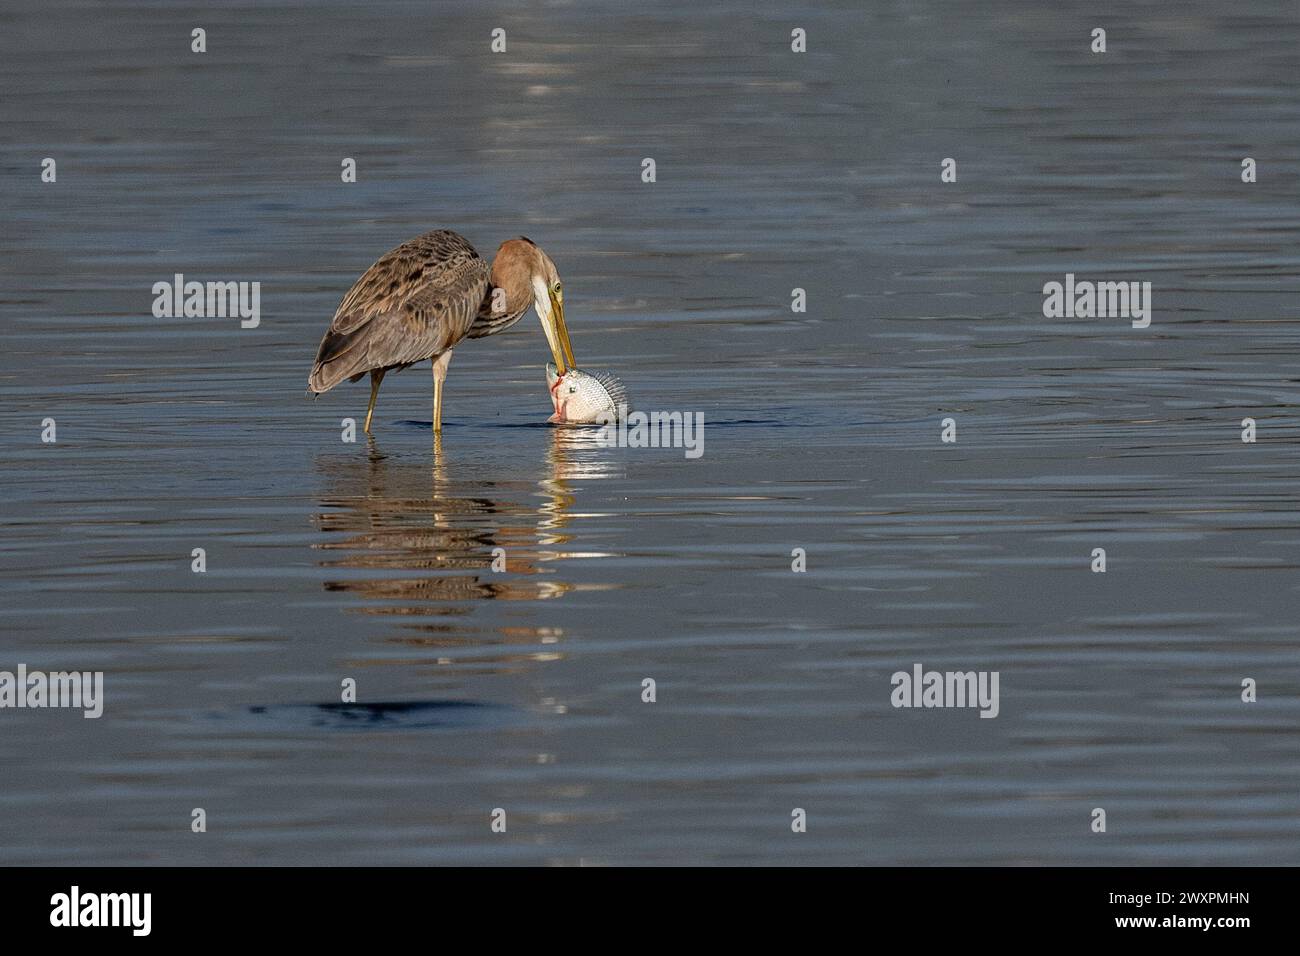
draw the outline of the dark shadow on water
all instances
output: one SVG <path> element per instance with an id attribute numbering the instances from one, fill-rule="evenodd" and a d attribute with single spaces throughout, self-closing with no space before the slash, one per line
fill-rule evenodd
<path id="1" fill-rule="evenodd" d="M 513 709 L 505 706 L 475 701 L 393 701 L 370 703 L 333 703 L 274 705 L 249 707 L 247 713 L 259 724 L 262 719 L 280 729 L 314 729 L 330 731 L 365 730 L 402 731 L 436 729 L 455 729 L 494 726 L 507 722 L 518 715 Z"/>
<path id="2" fill-rule="evenodd" d="M 493 422 L 488 423 L 468 422 L 453 422 L 443 421 L 443 430 L 448 431 L 466 428 L 488 427 L 497 428 L 519 428 L 530 429 L 545 428 L 549 425 L 544 421 L 501 423 Z M 394 421 L 392 426 L 416 430 L 430 431 L 432 427 L 432 421 L 411 420 L 407 419 Z"/>
<path id="3" fill-rule="evenodd" d="M 444 422 L 444 430 L 454 427 L 467 428 L 536 429 L 554 429 L 566 431 L 584 430 L 594 434 L 601 426 L 593 424 L 555 424 L 542 421 L 540 422 L 491 422 L 463 423 L 454 426 L 450 423 Z M 795 426 L 810 427 L 805 423 L 794 420 L 783 421 L 776 419 L 737 419 L 715 420 L 706 417 L 705 425 L 711 428 L 722 427 L 755 426 L 790 427 Z M 401 420 L 392 424 L 414 429 L 430 430 L 432 423 L 414 420 Z"/>

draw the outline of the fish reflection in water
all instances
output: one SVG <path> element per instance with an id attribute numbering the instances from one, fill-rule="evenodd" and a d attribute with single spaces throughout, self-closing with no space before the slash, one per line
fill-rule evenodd
<path id="1" fill-rule="evenodd" d="M 474 601 L 488 599 L 527 601 L 556 599 L 575 589 L 597 587 L 558 579 L 557 561 L 596 554 L 568 549 L 572 538 L 574 482 L 619 477 L 623 472 L 615 451 L 596 445 L 596 429 L 553 429 L 544 459 L 542 476 L 535 482 L 457 482 L 439 446 L 431 461 L 385 457 L 372 439 L 368 458 L 322 461 L 330 487 L 313 519 L 326 540 L 314 546 L 325 554 L 321 567 L 381 574 L 331 577 L 323 583 L 326 591 L 345 592 L 361 600 L 346 610 L 356 613 L 424 618 L 462 617 L 470 613 Z M 560 636 L 559 628 L 501 627 L 493 638 L 463 624 L 424 622 L 402 624 L 403 634 L 386 640 L 415 647 L 461 648 L 489 643 L 523 644 L 554 643 Z M 505 573 L 493 571 L 494 558 L 504 555 Z M 473 494 L 456 493 L 471 486 Z"/>

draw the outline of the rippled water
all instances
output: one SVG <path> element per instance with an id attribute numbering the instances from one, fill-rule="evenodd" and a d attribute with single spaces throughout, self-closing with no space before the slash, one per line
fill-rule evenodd
<path id="1" fill-rule="evenodd" d="M 1297 446 L 1300 17 L 1293 3 L 1093 5 L 1072 12 L 1019 3 L 958 15 L 949 4 L 548 4 L 529 11 L 464 4 L 174 6 L 22 3 L 0 14 L 4 203 L 0 413 L 4 427 L 0 668 L 104 670 L 108 702 L 98 722 L 67 711 L 0 710 L 0 861 L 11 863 L 1300 863 Z M 706 450 L 600 448 L 589 430 L 546 427 L 545 344 L 531 315 L 508 335 L 464 344 L 452 362 L 440 448 L 431 441 L 427 365 L 385 381 L 374 442 L 341 443 L 339 420 L 365 412 L 365 384 L 302 397 L 318 338 L 352 279 L 391 245 L 437 225 L 460 230 L 484 251 L 526 232 L 558 262 L 580 364 L 617 371 L 640 406 L 704 412 Z M 1001 714 L 891 708 L 890 674 L 914 665 L 1000 672 Z M 1042 317 L 1042 285 L 1065 274 L 1153 283 L 1154 323 Z M 186 277 L 262 282 L 262 323 L 151 317 L 153 282 Z M 1087 51 L 1092 27 L 1108 28 L 1108 53 Z M 943 157 L 958 159 L 958 183 L 938 182 Z M 58 183 L 39 182 L 42 157 L 58 159 Z M 492 27 L 507 29 L 507 54 L 488 52 Z M 793 27 L 808 30 L 809 53 L 789 52 Z M 1241 157 L 1258 160 L 1259 182 L 1240 182 Z M 208 53 L 188 52 L 193 27 L 207 29 Z M 340 183 L 341 158 L 357 159 L 358 183 Z M 1093 807 L 1107 809 L 1108 833 L 1088 831 Z M 1240 441 L 1242 418 L 1258 419 L 1259 442 Z M 356 679 L 358 705 L 340 703 L 342 679 Z M 190 833 L 192 808 L 207 810 L 208 833 Z M 791 573 L 791 549 L 807 549 L 808 573 Z M 943 418 L 957 420 L 957 444 L 938 441 Z M 1259 681 L 1259 703 L 1240 702 L 1245 677 Z M 1108 573 L 1089 573 L 1095 547 L 1107 549 Z M 808 811 L 808 833 L 790 833 L 794 807 Z M 656 158 L 658 182 L 640 182 L 642 158 Z M 792 288 L 807 290 L 808 312 L 790 312 Z M 57 445 L 39 441 L 45 417 L 57 420 Z M 207 574 L 190 572 L 195 547 L 207 550 Z M 645 677 L 657 680 L 657 703 L 640 702 Z"/>

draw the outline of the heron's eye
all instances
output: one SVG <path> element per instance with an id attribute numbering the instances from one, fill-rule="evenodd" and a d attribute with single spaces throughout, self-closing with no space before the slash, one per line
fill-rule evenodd
<path id="1" fill-rule="evenodd" d="M 553 287 L 553 291 L 556 296 L 559 297 L 562 295 L 562 287 L 561 283 L 557 281 Z"/>

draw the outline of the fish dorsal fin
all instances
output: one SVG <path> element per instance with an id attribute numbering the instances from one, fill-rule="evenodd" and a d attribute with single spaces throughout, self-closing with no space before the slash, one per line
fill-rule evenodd
<path id="1" fill-rule="evenodd" d="M 629 411 L 631 406 L 626 389 L 622 382 L 611 373 L 603 371 L 597 371 L 588 373 L 599 382 L 608 394 L 616 411 L 622 406 L 627 406 Z"/>

